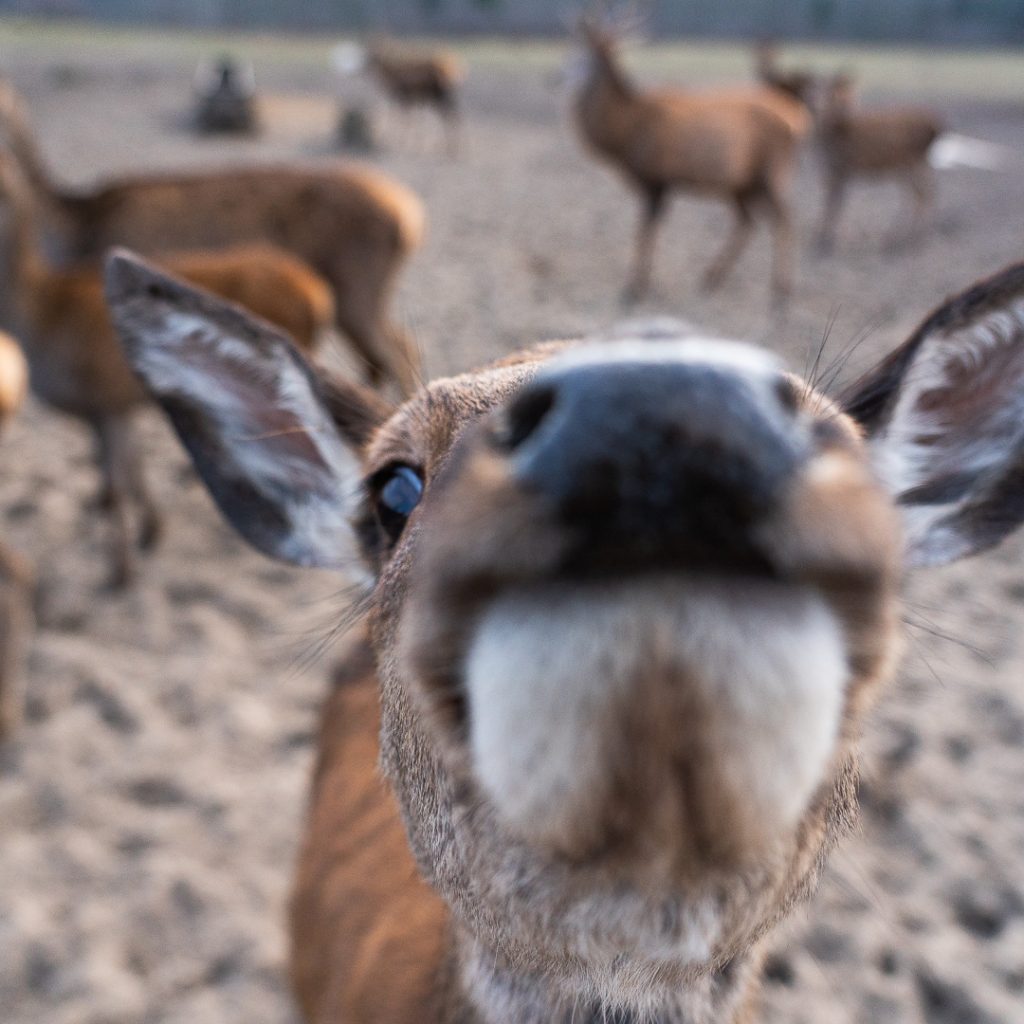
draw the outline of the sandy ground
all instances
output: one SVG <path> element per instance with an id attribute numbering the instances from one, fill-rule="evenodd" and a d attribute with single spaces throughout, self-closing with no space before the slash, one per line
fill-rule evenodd
<path id="1" fill-rule="evenodd" d="M 103 590 L 105 529 L 88 505 L 97 487 L 87 439 L 76 426 L 32 405 L 0 449 L 0 511 L 4 535 L 39 565 L 38 631 L 30 654 L 28 721 L 19 739 L 0 751 L 0 1018 L 6 1024 L 221 1024 L 294 1021 L 285 979 L 284 905 L 304 804 L 313 726 L 331 661 L 315 652 L 345 604 L 339 581 L 280 568 L 243 549 L 218 520 L 158 416 L 143 422 L 150 476 L 169 517 L 168 537 L 131 593 L 115 597 Z M 913 581 L 905 668 L 869 724 L 863 831 L 836 856 L 818 898 L 774 942 L 762 1018 L 776 1024 L 1016 1024 L 1024 1019 L 1024 542 L 1018 538 L 990 556 Z M 432 374 L 461 368 L 534 340 L 599 328 L 616 319 L 636 210 L 619 182 L 580 150 L 543 65 L 506 60 L 475 68 L 468 90 L 465 146 L 457 162 L 443 158 L 432 122 L 410 132 L 392 119 L 380 164 L 420 191 L 431 215 L 429 240 L 404 279 L 397 309 L 417 333 Z M 830 323 L 832 353 L 861 340 L 850 370 L 894 345 L 942 295 L 1022 255 L 1022 177 L 957 171 L 943 174 L 936 228 L 920 247 L 894 250 L 884 239 L 900 222 L 902 197 L 891 186 L 864 188 L 853 197 L 836 256 L 819 261 L 803 246 L 797 296 L 786 319 L 768 317 L 767 241 L 760 236 L 723 293 L 700 295 L 698 277 L 728 222 L 723 208 L 679 199 L 662 239 L 655 296 L 639 312 L 667 313 L 771 345 L 800 369 Z M 84 183 L 113 171 L 238 159 L 326 157 L 334 115 L 326 76 L 314 61 L 278 61 L 266 72 L 268 134 L 258 142 L 197 142 L 181 127 L 189 62 L 159 46 L 81 47 L 66 43 L 5 48 L 4 69 L 27 94 L 48 156 L 65 180 Z M 957 129 L 1024 149 L 1024 103 L 935 96 Z M 798 187 L 801 235 L 806 243 L 820 196 L 810 161 Z"/>

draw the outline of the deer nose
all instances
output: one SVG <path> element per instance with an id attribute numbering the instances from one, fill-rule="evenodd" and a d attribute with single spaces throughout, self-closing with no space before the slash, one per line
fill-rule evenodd
<path id="1" fill-rule="evenodd" d="M 784 488 L 804 458 L 807 442 L 790 381 L 776 370 L 745 373 L 737 368 L 697 363 L 607 362 L 571 366 L 544 374 L 521 391 L 506 408 L 506 443 L 518 484 L 543 499 L 576 539 L 575 556 L 590 565 L 679 558 L 689 565 L 758 558 L 755 529 L 776 508 Z"/>

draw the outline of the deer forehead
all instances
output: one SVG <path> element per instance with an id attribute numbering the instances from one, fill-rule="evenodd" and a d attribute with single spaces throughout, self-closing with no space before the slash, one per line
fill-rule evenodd
<path id="1" fill-rule="evenodd" d="M 365 461 L 370 473 L 390 463 L 407 462 L 421 466 L 428 476 L 434 473 L 467 425 L 482 415 L 503 405 L 522 387 L 535 378 L 553 376 L 562 371 L 580 367 L 623 363 L 704 365 L 762 383 L 785 375 L 783 365 L 773 354 L 747 343 L 699 336 L 671 337 L 661 328 L 655 335 L 617 336 L 615 340 L 551 342 L 524 351 L 483 370 L 435 380 L 408 402 L 382 427 L 367 449 Z"/>

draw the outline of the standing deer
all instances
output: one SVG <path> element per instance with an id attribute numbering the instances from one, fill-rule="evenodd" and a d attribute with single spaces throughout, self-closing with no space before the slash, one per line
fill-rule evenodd
<path id="1" fill-rule="evenodd" d="M 453 156 L 458 147 L 459 115 L 459 94 L 465 75 L 464 63 L 453 53 L 446 51 L 417 52 L 400 48 L 393 43 L 378 40 L 368 49 L 367 60 L 368 66 L 390 98 L 401 107 L 433 106 L 446 125 L 448 150 Z"/>
<path id="2" fill-rule="evenodd" d="M 942 564 L 997 544 L 1024 519 L 1024 263 L 947 302 L 841 400 L 830 400 L 755 347 L 692 336 L 660 342 L 554 343 L 527 350 L 476 372 L 435 381 L 395 411 L 358 386 L 316 375 L 281 335 L 122 254 L 108 264 L 108 299 L 133 364 L 162 404 L 223 513 L 257 549 L 288 562 L 354 573 L 365 583 L 370 618 L 326 700 L 308 822 L 291 909 L 293 985 L 310 1024 L 533 1024 L 639 1020 L 670 1024 L 747 1024 L 752 1020 L 766 933 L 812 891 L 826 854 L 856 820 L 856 740 L 867 710 L 896 665 L 904 569 Z"/>
<path id="3" fill-rule="evenodd" d="M 584 138 L 596 152 L 616 167 L 642 198 L 643 214 L 636 244 L 635 264 L 625 297 L 631 301 L 641 298 L 649 287 L 655 236 L 673 188 L 715 196 L 733 204 L 736 224 L 719 255 L 705 273 L 704 286 L 714 289 L 723 282 L 749 241 L 755 219 L 763 210 L 774 226 L 773 288 L 777 301 L 791 292 L 793 248 L 789 195 L 797 148 L 809 122 L 803 105 L 768 88 L 695 93 L 676 90 L 642 90 L 631 81 L 619 62 L 616 34 L 589 16 L 579 22 L 588 52 L 588 66 L 575 105 L 576 120 Z"/>
<path id="4" fill-rule="evenodd" d="M 901 178 L 910 190 L 914 201 L 911 237 L 919 235 L 934 204 L 935 184 L 929 157 L 933 145 L 944 132 L 944 124 L 934 112 L 918 108 L 899 108 L 865 111 L 855 109 L 853 80 L 841 74 L 832 78 L 827 84 L 817 127 L 818 142 L 824 171 L 826 196 L 818 238 L 819 247 L 825 252 L 832 249 L 847 186 L 851 179 L 889 177 Z"/>
<path id="5" fill-rule="evenodd" d="M 27 355 L 32 388 L 47 404 L 86 423 L 93 433 L 104 481 L 102 500 L 114 524 L 111 583 L 125 586 L 134 576 L 135 556 L 129 514 L 132 504 L 141 512 L 140 546 L 150 549 L 160 537 L 162 516 L 146 487 L 132 421 L 134 411 L 148 400 L 116 339 L 105 305 L 100 269 L 86 266 L 62 271 L 48 264 L 36 231 L 31 191 L 11 156 L 0 152 L 0 327 L 15 331 Z M 245 307 L 289 332 L 297 344 L 308 351 L 332 322 L 334 307 L 328 286 L 297 258 L 264 245 L 253 245 L 212 253 L 165 254 L 162 264 L 181 276 Z"/>
<path id="6" fill-rule="evenodd" d="M 266 241 L 297 254 L 322 275 L 335 293 L 337 326 L 350 339 L 373 384 L 394 381 L 404 392 L 413 388 L 419 380 L 419 357 L 406 333 L 388 320 L 387 309 L 400 268 L 421 242 L 424 220 L 421 202 L 411 191 L 377 171 L 338 165 L 309 170 L 286 166 L 225 169 L 130 178 L 84 193 L 70 193 L 54 186 L 40 156 L 19 96 L 8 84 L 0 84 L 0 127 L 34 190 L 36 202 L 57 234 L 58 246 L 68 262 L 101 256 L 112 244 L 126 244 L 148 253 L 171 250 L 216 248 L 248 241 Z"/>

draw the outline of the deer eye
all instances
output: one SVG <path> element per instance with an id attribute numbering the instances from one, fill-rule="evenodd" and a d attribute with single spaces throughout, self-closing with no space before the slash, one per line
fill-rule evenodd
<path id="1" fill-rule="evenodd" d="M 423 479 L 418 470 L 406 465 L 395 465 L 384 470 L 374 478 L 374 484 L 377 495 L 376 506 L 377 518 L 383 531 L 391 543 L 396 542 L 402 532 L 409 517 L 420 501 L 423 493 Z"/>

